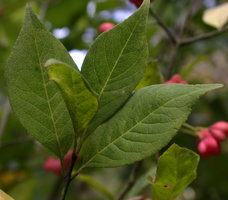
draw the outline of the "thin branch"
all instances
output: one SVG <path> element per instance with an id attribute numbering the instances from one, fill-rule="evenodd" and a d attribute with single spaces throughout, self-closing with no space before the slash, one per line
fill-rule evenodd
<path id="1" fill-rule="evenodd" d="M 75 162 L 76 162 L 78 157 L 75 152 L 76 151 L 73 151 L 71 161 L 70 167 L 66 175 L 65 179 L 64 183 L 65 181 L 62 193 L 62 198 L 60 199 L 65 200 L 66 198 L 66 197 L 71 181 L 73 180 L 72 177 L 71 177 Z"/>
<path id="2" fill-rule="evenodd" d="M 160 24 L 160 26 L 166 33 L 172 43 L 175 44 L 177 43 L 176 37 L 174 35 L 169 29 L 166 25 L 161 19 L 153 10 L 154 9 L 150 8 L 150 13 L 152 16 L 156 21 L 159 26 Z"/>
<path id="3" fill-rule="evenodd" d="M 181 41 L 183 36 L 187 29 L 193 15 L 195 6 L 198 2 L 199 4 L 199 0 L 192 0 L 191 5 L 190 3 L 189 8 L 186 15 L 183 23 L 178 34 L 178 38 L 176 39 L 176 43 L 172 52 L 167 69 L 166 80 L 168 80 L 170 78 L 175 67 L 175 64 L 181 47 L 180 42 Z"/>
<path id="4" fill-rule="evenodd" d="M 189 8 L 186 13 L 184 21 L 181 27 L 179 35 L 181 39 L 185 33 L 186 32 L 188 28 L 192 18 L 199 10 L 202 7 L 204 0 L 191 0 L 191 2 L 188 7 Z"/>
<path id="5" fill-rule="evenodd" d="M 135 165 L 131 175 L 130 174 L 130 178 L 125 188 L 121 194 L 120 195 L 118 199 L 119 200 L 123 200 L 127 194 L 134 185 L 136 181 L 138 174 L 141 168 L 142 162 L 137 162 L 139 163 L 135 163 L 137 164 Z"/>
<path id="6" fill-rule="evenodd" d="M 182 38 L 186 31 L 186 29 L 187 29 L 193 15 L 195 6 L 196 4 L 199 0 L 192 0 L 191 5 L 190 3 L 189 8 L 187 12 L 182 26 L 181 25 L 181 29 L 179 34 L 180 38 Z"/>
<path id="7" fill-rule="evenodd" d="M 213 31 L 208 33 L 193 37 L 192 38 L 184 39 L 181 41 L 180 40 L 180 45 L 181 47 L 192 44 L 196 42 L 197 42 L 213 38 L 214 37 L 218 36 L 227 32 L 228 32 L 228 27 L 226 27 L 220 30 Z"/>
<path id="8" fill-rule="evenodd" d="M 185 134 L 190 135 L 195 137 L 200 138 L 199 134 L 198 134 L 195 132 L 190 130 L 183 127 L 181 127 L 180 132 Z"/>
<path id="9" fill-rule="evenodd" d="M 79 174 L 79 172 L 74 173 L 76 174 L 72 174 L 71 180 L 72 180 L 78 176 Z"/>
<path id="10" fill-rule="evenodd" d="M 191 135 L 195 137 L 199 138 L 200 136 L 198 132 L 197 128 L 187 123 L 183 123 L 181 128 L 180 131 L 186 134 Z"/>
<path id="11" fill-rule="evenodd" d="M 198 132 L 197 128 L 196 128 L 193 126 L 187 123 L 183 123 L 182 126 L 191 130 L 195 132 Z"/>
<path id="12" fill-rule="evenodd" d="M 169 61 L 167 69 L 167 72 L 165 78 L 167 80 L 169 79 L 171 75 L 174 68 L 177 57 L 180 49 L 180 45 L 178 43 L 174 46 L 174 50 L 173 48 Z"/>
<path id="13" fill-rule="evenodd" d="M 171 76 L 173 71 L 174 70 L 176 61 L 179 54 L 180 49 L 182 46 L 180 41 L 182 41 L 183 36 L 187 30 L 188 26 L 191 21 L 192 16 L 196 13 L 194 13 L 195 11 L 193 10 L 198 10 L 202 4 L 203 2 L 203 0 L 191 0 L 193 1 L 189 4 L 189 8 L 185 17 L 185 19 L 182 25 L 181 26 L 180 30 L 178 34 L 178 37 L 176 37 L 176 43 L 172 52 L 167 69 L 166 77 L 167 81 Z"/>

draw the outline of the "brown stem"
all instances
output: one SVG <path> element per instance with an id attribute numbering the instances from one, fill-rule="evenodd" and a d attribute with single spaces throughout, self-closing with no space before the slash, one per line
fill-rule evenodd
<path id="1" fill-rule="evenodd" d="M 65 177 L 64 185 L 63 187 L 62 196 L 61 200 L 65 200 L 66 198 L 66 197 L 70 184 L 71 183 L 73 179 L 71 177 L 74 166 L 75 163 L 77 159 L 77 156 L 74 150 L 72 155 L 70 167 Z"/>
<path id="2" fill-rule="evenodd" d="M 179 35 L 181 39 L 185 33 L 186 32 L 189 25 L 194 14 L 195 14 L 195 10 L 198 10 L 201 6 L 203 2 L 203 0 L 192 0 L 189 6 L 189 8 L 187 12 L 183 23 L 180 30 Z"/>
<path id="3" fill-rule="evenodd" d="M 218 36 L 227 32 L 228 32 L 228 27 L 226 27 L 220 30 L 215 31 L 198 36 L 191 38 L 183 40 L 178 41 L 174 48 L 170 58 L 169 60 L 169 64 L 167 70 L 166 79 L 167 81 L 170 77 L 172 73 L 175 66 L 175 62 L 177 57 L 179 53 L 179 50 L 184 46 L 189 45 L 193 43 L 201 41 L 212 38 L 213 37 Z"/>
<path id="4" fill-rule="evenodd" d="M 183 25 L 181 27 L 178 35 L 179 35 L 178 39 L 176 39 L 176 43 L 170 58 L 167 70 L 166 79 L 168 80 L 170 78 L 175 67 L 175 65 L 181 46 L 180 39 L 181 41 L 183 36 L 186 31 L 189 24 L 193 15 L 195 6 L 198 2 L 199 4 L 199 0 L 192 0 L 191 5 L 190 3 L 189 8 L 185 17 Z"/>
<path id="5" fill-rule="evenodd" d="M 139 163 L 136 163 L 133 170 L 132 171 L 132 175 L 131 173 L 130 178 L 125 188 L 121 194 L 120 195 L 118 199 L 119 200 L 123 200 L 127 194 L 134 185 L 136 181 L 138 174 L 141 168 L 142 162 L 137 162 Z"/>
<path id="6" fill-rule="evenodd" d="M 166 25 L 161 19 L 153 10 L 154 9 L 150 8 L 150 13 L 152 16 L 160 26 L 166 33 L 172 43 L 175 44 L 177 43 L 176 37 L 174 35 L 169 29 Z"/>
<path id="7" fill-rule="evenodd" d="M 180 45 L 181 47 L 192 44 L 196 42 L 197 42 L 209 39 L 213 37 L 215 37 L 225 33 L 228 32 L 228 27 L 226 27 L 220 30 L 213 31 L 208 33 L 193 37 L 192 38 L 184 39 L 181 41 L 180 40 Z"/>

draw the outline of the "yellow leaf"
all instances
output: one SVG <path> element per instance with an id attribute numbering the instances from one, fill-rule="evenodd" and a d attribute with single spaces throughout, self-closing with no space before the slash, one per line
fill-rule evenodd
<path id="1" fill-rule="evenodd" d="M 15 200 L 3 191 L 0 189 L 0 200 Z"/>
<path id="2" fill-rule="evenodd" d="M 224 3 L 216 7 L 208 9 L 204 12 L 203 19 L 203 20 L 205 23 L 210 25 L 218 29 L 221 29 L 228 21 L 228 3 Z"/>

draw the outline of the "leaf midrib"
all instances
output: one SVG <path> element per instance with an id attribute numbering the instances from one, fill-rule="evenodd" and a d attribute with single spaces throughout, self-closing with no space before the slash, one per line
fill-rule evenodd
<path id="1" fill-rule="evenodd" d="M 184 96 L 187 96 L 195 93 L 200 91 L 201 90 L 206 90 L 204 89 L 198 89 L 200 90 L 196 90 L 192 92 L 182 95 L 181 95 L 176 98 L 174 98 L 166 102 L 159 107 L 154 110 L 146 116 L 136 124 L 114 140 L 105 147 L 98 152 L 87 161 L 83 166 L 78 169 L 78 173 L 79 172 L 84 168 L 85 168 L 87 164 L 91 162 L 91 160 L 92 160 L 98 155 L 107 149 L 108 147 L 127 134 L 139 124 L 152 114 L 158 110 L 162 107 L 163 107 L 167 104 L 174 100 L 175 100 Z"/>
<path id="2" fill-rule="evenodd" d="M 124 51 L 127 46 L 127 45 L 129 42 L 132 36 L 134 31 L 135 31 L 135 29 L 139 22 L 137 22 L 134 27 L 130 35 L 129 36 L 129 37 L 125 43 L 124 46 L 121 51 L 113 67 L 106 80 L 105 83 L 100 92 L 98 97 L 99 101 L 105 89 L 106 88 L 109 81 L 112 75 L 112 74 L 117 66 L 117 64 L 118 64 L 121 57 Z"/>
<path id="3" fill-rule="evenodd" d="M 44 75 L 43 67 L 40 60 L 40 55 L 38 49 L 36 38 L 36 34 L 34 34 L 34 30 L 32 22 L 31 21 L 32 32 L 33 32 L 32 34 L 34 38 L 34 42 L 37 56 L 38 60 L 41 73 L 43 85 L 44 86 L 45 94 L 48 105 L 48 106 L 50 113 L 51 121 L 54 128 L 54 132 L 57 142 L 58 148 L 60 152 L 60 157 L 63 157 L 63 153 L 61 148 L 60 141 L 57 131 L 56 125 L 53 114 L 53 111 L 50 104 L 50 98 L 47 91 L 47 85 L 45 80 Z"/>

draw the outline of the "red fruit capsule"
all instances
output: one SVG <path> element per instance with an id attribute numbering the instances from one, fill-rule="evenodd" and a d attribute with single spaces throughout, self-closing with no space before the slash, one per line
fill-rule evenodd
<path id="1" fill-rule="evenodd" d="M 174 75 L 167 81 L 164 83 L 170 84 L 174 83 L 179 84 L 187 84 L 189 83 L 185 82 L 179 74 L 176 74 Z"/>
<path id="2" fill-rule="evenodd" d="M 214 155 L 218 155 L 221 151 L 220 149 L 220 145 L 216 139 L 212 137 L 208 136 L 210 137 L 205 137 L 205 138 L 199 141 L 198 146 L 198 151 L 201 155 L 201 156 L 206 158 Z"/>
<path id="3" fill-rule="evenodd" d="M 116 25 L 108 22 L 105 23 L 101 24 L 99 27 L 99 32 L 102 33 L 111 29 Z"/>
<path id="4" fill-rule="evenodd" d="M 143 2 L 143 0 L 130 0 L 128 1 L 132 3 L 138 8 L 139 8 Z M 150 0 L 150 2 L 153 2 L 155 0 Z"/>
<path id="5" fill-rule="evenodd" d="M 59 159 L 49 158 L 47 158 L 44 163 L 43 165 L 43 169 L 46 171 L 52 172 L 56 174 L 56 175 L 60 175 L 61 173 L 61 163 Z"/>
<path id="6" fill-rule="evenodd" d="M 66 169 L 68 169 L 70 166 L 72 155 L 73 151 L 71 150 L 69 150 L 65 156 L 64 159 L 64 164 Z"/>
<path id="7" fill-rule="evenodd" d="M 211 135 L 211 134 L 208 129 L 202 129 L 204 130 L 200 130 L 199 133 L 199 134 L 201 138 L 210 137 Z"/>
<path id="8" fill-rule="evenodd" d="M 52 172 L 56 174 L 57 175 L 61 175 L 62 173 L 62 169 L 60 159 L 57 159 L 49 157 L 49 158 L 46 159 L 43 165 L 43 169 L 46 171 Z M 68 170 L 70 166 L 72 154 L 74 152 L 71 150 L 70 149 L 64 157 L 64 162 L 65 170 Z"/>
<path id="9" fill-rule="evenodd" d="M 215 129 L 211 129 L 210 131 L 212 136 L 218 141 L 224 141 L 225 140 L 227 136 L 223 131 Z"/>
<path id="10" fill-rule="evenodd" d="M 210 127 L 210 131 L 214 130 L 218 130 L 224 132 L 227 136 L 228 134 L 228 122 L 222 121 L 220 121 L 215 123 Z"/>
<path id="11" fill-rule="evenodd" d="M 144 0 L 128 0 L 132 3 L 138 8 L 140 7 L 143 1 Z"/>

